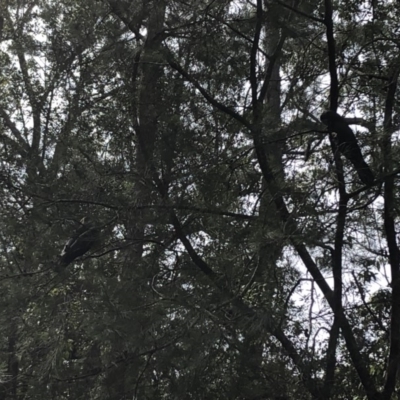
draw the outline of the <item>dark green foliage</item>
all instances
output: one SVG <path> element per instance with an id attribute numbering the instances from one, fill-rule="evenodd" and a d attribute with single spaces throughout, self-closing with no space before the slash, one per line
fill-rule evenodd
<path id="1" fill-rule="evenodd" d="M 0 37 L 0 291 L 0 400 L 31 399 L 297 399 L 376 399 L 376 393 L 365 382 L 380 392 L 386 381 L 390 338 L 393 283 L 388 265 L 393 258 L 386 239 L 400 231 L 397 169 L 400 164 L 397 127 L 400 111 L 397 91 L 388 117 L 387 92 L 397 73 L 399 8 L 384 1 L 370 9 L 355 1 L 333 3 L 341 114 L 356 117 L 363 128 L 356 136 L 340 116 L 327 127 L 337 134 L 340 149 L 352 165 L 344 161 L 345 184 L 340 185 L 332 149 L 318 118 L 327 103 L 327 51 L 322 18 L 325 6 L 322 2 L 210 1 L 91 1 L 66 0 L 36 3 L 3 2 L 0 9 L 3 24 Z M 351 341 L 341 325 L 336 341 L 334 324 L 339 292 L 343 311 L 340 321 L 348 321 Z M 392 176 L 392 191 L 382 196 L 369 168 L 390 188 L 385 176 Z M 340 261 L 341 290 L 321 292 L 321 281 L 333 290 Z M 379 398 L 387 400 L 398 389 L 397 385 Z M 68 267 L 54 274 L 55 260 Z M 84 215 L 92 216 L 93 224 L 75 219 Z M 356 173 L 372 187 L 361 187 Z M 68 241 L 60 260 L 60 249 Z M 368 372 L 362 376 L 359 364 Z"/>

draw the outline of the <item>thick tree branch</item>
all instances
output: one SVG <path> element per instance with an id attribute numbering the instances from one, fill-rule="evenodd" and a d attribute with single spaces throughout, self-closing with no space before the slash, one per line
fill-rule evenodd
<path id="1" fill-rule="evenodd" d="M 282 49 L 286 39 L 286 35 L 282 35 L 280 38 L 274 53 L 271 57 L 270 55 L 270 60 L 268 64 L 268 68 L 266 72 L 263 84 L 261 88 L 260 93 L 258 100 L 261 104 L 263 102 L 267 93 L 269 84 L 271 79 L 276 61 L 277 61 L 281 54 Z"/>
<path id="2" fill-rule="evenodd" d="M 339 319 L 335 317 L 329 335 L 329 339 L 327 351 L 326 356 L 326 369 L 323 390 L 324 395 L 327 400 L 331 397 L 331 392 L 334 384 L 334 380 L 336 365 L 336 351 L 340 330 L 340 326 Z"/>
<path id="3" fill-rule="evenodd" d="M 333 309 L 335 316 L 330 332 L 326 360 L 327 360 L 324 387 L 324 395 L 329 399 L 335 376 L 336 358 L 336 351 L 340 330 L 340 320 L 338 315 L 343 313 L 342 300 L 342 256 L 344 232 L 347 212 L 347 205 L 349 200 L 346 191 L 344 178 L 343 167 L 336 144 L 331 133 L 329 137 L 335 163 L 339 189 L 339 206 L 335 236 L 334 249 L 332 256 L 332 269 L 334 281 L 334 291 L 333 295 L 334 309 Z"/>
<path id="4" fill-rule="evenodd" d="M 336 54 L 334 34 L 333 23 L 333 9 L 331 0 L 325 0 L 325 13 L 324 22 L 326 26 L 326 34 L 328 45 L 328 51 L 329 71 L 331 80 L 330 89 L 330 110 L 336 111 L 338 106 L 339 88 L 337 72 L 336 65 Z"/>
<path id="5" fill-rule="evenodd" d="M 185 235 L 181 226 L 178 219 L 174 213 L 171 213 L 171 220 L 177 235 L 177 236 L 184 246 L 190 257 L 196 266 L 215 283 L 220 287 L 220 285 L 217 280 L 218 276 L 208 265 L 197 253 L 186 236 Z"/>
<path id="6" fill-rule="evenodd" d="M 250 82 L 252 102 L 252 107 L 254 119 L 256 121 L 258 121 L 259 107 L 261 105 L 258 101 L 258 92 L 257 69 L 257 57 L 262 26 L 263 17 L 263 13 L 262 0 L 257 0 L 256 24 L 252 47 L 250 54 Z"/>
<path id="7" fill-rule="evenodd" d="M 0 117 L 3 118 L 4 123 L 6 127 L 8 127 L 15 138 L 17 142 L 13 142 L 15 143 L 21 148 L 24 153 L 28 153 L 29 151 L 29 146 L 27 142 L 24 139 L 22 134 L 16 126 L 12 121 L 6 111 L 2 108 L 0 108 Z"/>
<path id="8" fill-rule="evenodd" d="M 395 208 L 395 196 L 394 175 L 390 175 L 385 179 L 384 186 L 384 226 L 389 252 L 389 261 L 391 270 L 392 282 L 391 316 L 390 339 L 390 347 L 388 363 L 386 373 L 386 380 L 383 392 L 385 398 L 390 398 L 395 388 L 397 371 L 400 358 L 400 272 L 400 252 L 397 244 L 395 220 L 394 214 Z M 385 162 L 384 167 L 385 173 L 391 173 L 393 168 L 392 151 L 391 139 L 392 141 L 392 117 L 398 78 L 400 72 L 398 68 L 393 75 L 389 86 L 385 105 L 384 124 L 385 133 L 383 141 L 383 154 L 385 154 Z"/>
<path id="9" fill-rule="evenodd" d="M 337 224 L 335 236 L 335 246 L 332 263 L 334 282 L 334 289 L 333 310 L 335 313 L 335 319 L 332 328 L 328 351 L 328 361 L 325 388 L 328 391 L 328 382 L 334 379 L 335 352 L 338 336 L 338 327 L 341 326 L 343 334 L 345 338 L 347 347 L 356 369 L 369 398 L 373 398 L 377 396 L 377 392 L 370 379 L 369 373 L 359 351 L 350 327 L 342 309 L 342 255 L 344 231 L 349 197 L 346 192 L 343 173 L 343 169 L 338 150 L 331 134 L 330 139 L 332 149 L 335 159 L 336 173 L 338 178 L 339 188 L 339 207 L 337 219 Z M 336 112 L 338 105 L 339 91 L 339 87 L 336 63 L 336 54 L 333 24 L 333 8 L 331 0 L 325 0 L 325 15 L 324 22 L 326 26 L 326 34 L 328 46 L 328 53 L 329 71 L 331 80 L 330 89 L 330 110 Z M 342 322 L 338 319 L 339 315 Z"/>
<path id="10" fill-rule="evenodd" d="M 348 320 L 342 309 L 337 310 L 334 298 L 334 294 L 321 273 L 308 251 L 305 245 L 297 235 L 293 235 L 293 232 L 299 232 L 295 222 L 292 218 L 281 195 L 279 195 L 278 186 L 268 164 L 268 161 L 264 152 L 263 147 L 256 135 L 254 135 L 254 139 L 256 151 L 260 167 L 264 177 L 268 184 L 273 196 L 274 202 L 286 229 L 285 230 L 299 256 L 324 295 L 339 321 L 342 332 L 345 339 L 347 348 L 361 381 L 367 392 L 370 399 L 373 399 L 377 393 L 372 381 L 364 359 L 361 355 L 350 325 Z"/>

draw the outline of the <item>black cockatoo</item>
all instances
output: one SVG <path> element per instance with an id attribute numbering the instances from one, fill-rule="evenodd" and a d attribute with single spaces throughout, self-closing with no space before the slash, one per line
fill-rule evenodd
<path id="1" fill-rule="evenodd" d="M 94 243 L 98 240 L 99 230 L 95 227 L 88 217 L 84 217 L 80 222 L 80 225 L 73 236 L 67 241 L 60 255 L 60 265 L 65 267 L 72 262 L 77 258 L 82 256 L 90 250 Z"/>
<path id="2" fill-rule="evenodd" d="M 336 140 L 340 151 L 354 166 L 361 181 L 366 185 L 372 184 L 374 180 L 374 175 L 368 165 L 365 161 L 362 154 L 353 131 L 349 126 L 345 119 L 334 111 L 330 110 L 323 113 L 320 118 L 323 123 L 327 126 L 329 130 L 336 133 Z"/>

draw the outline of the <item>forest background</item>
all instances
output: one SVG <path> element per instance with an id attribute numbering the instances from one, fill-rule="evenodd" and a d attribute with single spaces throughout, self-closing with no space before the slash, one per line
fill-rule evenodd
<path id="1" fill-rule="evenodd" d="M 399 187 L 399 150 L 400 98 L 397 88 L 400 64 L 400 8 L 397 1 L 203 0 L 0 0 L 0 311 L 0 400 L 21 399 L 390 399 L 399 396 L 398 372 L 400 353 Z M 363 185 L 352 165 L 337 149 L 334 136 L 318 118 L 329 107 L 350 119 L 364 157 L 377 178 L 372 185 Z M 102 234 L 90 251 L 63 269 L 57 268 L 62 247 L 84 216 L 90 216 Z"/>

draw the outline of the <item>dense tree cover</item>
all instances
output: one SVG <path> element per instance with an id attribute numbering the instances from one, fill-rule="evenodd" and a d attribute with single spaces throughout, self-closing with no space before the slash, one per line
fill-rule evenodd
<path id="1" fill-rule="evenodd" d="M 159 399 L 392 399 L 400 392 L 397 379 L 400 356 L 400 256 L 397 241 L 400 207 L 398 138 L 400 106 L 397 84 L 399 74 L 400 8 L 393 1 L 205 0 L 59 0 L 4 0 L 0 2 L 0 248 L 0 399 Z M 319 119 L 325 109 L 336 111 L 350 124 L 365 160 L 376 178 L 371 185 L 363 185 L 353 164 L 339 152 L 337 139 Z M 100 235 L 91 249 L 69 265 L 60 268 L 59 252 L 87 215 Z"/>

